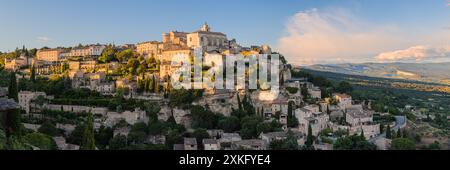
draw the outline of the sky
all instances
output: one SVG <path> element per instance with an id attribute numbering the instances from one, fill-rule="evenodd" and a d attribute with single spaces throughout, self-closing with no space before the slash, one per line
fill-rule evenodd
<path id="1" fill-rule="evenodd" d="M 213 31 L 226 33 L 229 39 L 234 38 L 243 46 L 267 44 L 284 55 L 292 63 L 300 65 L 357 62 L 439 62 L 450 61 L 450 0 L 444 0 L 251 0 L 118 0 L 0 0 L 0 51 L 7 52 L 24 45 L 28 48 L 67 46 L 74 46 L 79 44 L 106 43 L 123 44 L 154 40 L 161 40 L 162 33 L 174 30 L 189 32 L 196 31 L 204 22 L 208 22 Z"/>

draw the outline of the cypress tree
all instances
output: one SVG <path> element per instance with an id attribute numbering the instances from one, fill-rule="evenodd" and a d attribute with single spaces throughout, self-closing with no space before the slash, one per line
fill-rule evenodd
<path id="1" fill-rule="evenodd" d="M 239 111 L 240 111 L 244 110 L 242 108 L 241 100 L 240 102 L 240 96 L 238 92 L 237 94 L 237 98 Z"/>
<path id="2" fill-rule="evenodd" d="M 144 86 L 144 92 L 148 92 L 149 90 L 149 83 L 150 83 L 147 77 L 144 81 L 145 81 Z"/>
<path id="3" fill-rule="evenodd" d="M 31 69 L 31 73 L 30 78 L 32 82 L 36 82 L 36 76 L 34 64 L 32 64 Z"/>
<path id="4" fill-rule="evenodd" d="M 154 86 L 155 84 L 154 79 L 149 79 L 149 92 L 152 92 L 150 93 L 154 92 L 155 87 Z"/>
<path id="5" fill-rule="evenodd" d="M 392 137 L 390 126 L 391 125 L 387 125 L 386 132 L 386 137 L 387 139 L 391 139 Z"/>
<path id="6" fill-rule="evenodd" d="M 94 128 L 93 130 L 93 118 L 92 113 L 89 113 L 87 119 L 85 128 L 83 138 L 82 144 L 80 148 L 82 150 L 95 150 L 96 146 L 95 148 Z"/>
<path id="7" fill-rule="evenodd" d="M 157 78 L 156 80 L 154 75 L 153 77 L 155 81 L 155 92 L 157 95 L 160 91 L 160 88 L 159 81 Z"/>
<path id="8" fill-rule="evenodd" d="M 20 119 L 20 109 L 15 109 L 7 111 L 5 119 L 5 128 L 6 136 L 8 139 L 8 144 L 9 142 L 9 137 L 12 135 L 16 135 L 14 134 L 20 135 L 21 124 Z M 18 101 L 18 92 L 15 72 L 11 72 L 13 73 L 10 73 L 10 81 L 8 89 L 8 97 L 15 100 L 17 103 Z"/>
<path id="9" fill-rule="evenodd" d="M 18 101 L 18 89 L 17 85 L 16 76 L 15 72 L 11 72 L 10 77 L 10 81 L 8 89 L 8 97 L 15 100 L 17 103 Z"/>
<path id="10" fill-rule="evenodd" d="M 289 102 L 288 105 L 288 117 L 292 117 L 293 108 L 292 103 L 293 102 Z"/>
<path id="11" fill-rule="evenodd" d="M 312 146 L 313 145 L 313 141 L 312 128 L 310 124 L 308 126 L 308 130 L 307 139 L 305 143 L 305 144 L 308 148 Z"/>
<path id="12" fill-rule="evenodd" d="M 401 129 L 398 129 L 397 134 L 396 138 L 397 137 L 398 138 L 402 138 L 402 136 Z"/>

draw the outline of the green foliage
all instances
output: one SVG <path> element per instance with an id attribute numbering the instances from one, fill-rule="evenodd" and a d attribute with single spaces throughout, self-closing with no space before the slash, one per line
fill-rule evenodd
<path id="1" fill-rule="evenodd" d="M 359 135 L 350 135 L 352 136 L 342 137 L 337 139 L 333 146 L 334 149 L 337 150 L 376 150 L 376 146 L 373 144 L 369 142 L 363 137 L 362 137 Z"/>
<path id="2" fill-rule="evenodd" d="M 239 118 L 238 118 L 235 116 L 231 116 L 229 117 L 224 117 L 219 120 L 218 125 L 219 128 L 224 130 L 224 132 L 229 133 L 235 132 L 239 130 L 240 126 L 240 123 Z"/>
<path id="3" fill-rule="evenodd" d="M 353 87 L 352 86 L 349 82 L 345 81 L 341 81 L 336 89 L 336 91 L 340 92 L 341 93 L 349 93 L 353 91 Z"/>
<path id="4" fill-rule="evenodd" d="M 95 139 L 97 147 L 99 147 L 101 149 L 105 149 L 109 142 L 113 137 L 113 132 L 112 128 L 103 126 L 101 126 L 99 130 L 95 134 Z"/>
<path id="5" fill-rule="evenodd" d="M 28 134 L 23 137 L 24 143 L 26 143 L 39 148 L 42 150 L 56 150 L 57 148 L 56 144 L 53 139 L 49 136 L 41 133 L 31 133 L 29 134 Z"/>
<path id="6" fill-rule="evenodd" d="M 95 142 L 94 132 L 93 123 L 93 117 L 92 113 L 89 113 L 86 122 L 86 126 L 85 128 L 83 137 L 82 144 L 80 147 L 81 150 L 94 150 L 96 149 Z"/>
<path id="7" fill-rule="evenodd" d="M 16 76 L 15 72 L 11 72 L 13 73 L 10 73 L 10 77 L 8 91 L 8 98 L 13 99 L 17 102 L 18 102 L 18 88 L 17 83 Z"/>
<path id="8" fill-rule="evenodd" d="M 289 102 L 288 105 L 288 113 L 287 122 L 287 126 L 291 128 L 297 127 L 299 123 L 297 118 L 295 116 L 293 112 L 294 112 L 294 106 L 293 108 L 294 102 Z"/>
<path id="9" fill-rule="evenodd" d="M 177 89 L 172 89 L 169 94 L 170 104 L 172 106 L 188 106 L 194 101 L 202 97 L 203 91 L 204 90 L 195 90 Z"/>
<path id="10" fill-rule="evenodd" d="M 415 143 L 411 139 L 405 138 L 395 138 L 397 139 L 393 139 L 391 143 L 391 149 L 394 150 L 415 150 Z"/>
<path id="11" fill-rule="evenodd" d="M 192 135 L 192 137 L 196 138 L 198 144 L 201 144 L 202 140 L 205 139 L 210 138 L 209 134 L 208 134 L 206 129 L 201 129 L 201 128 L 199 129 L 195 129 L 195 130 Z"/>
<path id="12" fill-rule="evenodd" d="M 270 147 L 271 150 L 298 150 L 298 145 L 297 140 L 292 131 L 288 131 L 287 134 L 287 138 L 283 140 L 275 140 L 271 142 L 269 147 Z"/>
<path id="13" fill-rule="evenodd" d="M 34 63 L 31 67 L 30 79 L 32 82 L 36 82 L 36 73 Z"/>
<path id="14" fill-rule="evenodd" d="M 386 130 L 386 138 L 388 139 L 392 139 L 392 137 L 390 125 L 387 125 Z"/>
<path id="15" fill-rule="evenodd" d="M 123 135 L 118 135 L 116 136 L 109 141 L 109 149 L 112 150 L 121 150 L 125 148 L 126 146 L 127 148 L 127 137 Z"/>
<path id="16" fill-rule="evenodd" d="M 5 132 L 1 129 L 0 130 L 0 150 L 5 150 L 7 147 L 7 140 Z"/>
<path id="17" fill-rule="evenodd" d="M 130 132 L 128 136 L 128 140 L 130 143 L 137 144 L 143 143 L 146 139 L 148 132 L 149 129 L 148 128 L 147 124 L 140 122 L 141 123 L 137 123 L 132 126 Z"/>
<path id="18" fill-rule="evenodd" d="M 203 108 L 202 106 L 194 106 L 191 109 L 192 128 L 197 128 L 214 129 L 218 124 L 219 116 L 212 112 Z"/>
<path id="19" fill-rule="evenodd" d="M 431 150 L 440 150 L 441 148 L 440 143 L 438 141 L 434 141 L 433 143 L 429 145 L 426 149 Z"/>
<path id="20" fill-rule="evenodd" d="M 38 132 L 54 137 L 59 135 L 59 131 L 54 124 L 49 121 L 45 121 L 38 130 Z"/>
<path id="21" fill-rule="evenodd" d="M 116 55 L 116 56 L 119 61 L 119 62 L 123 62 L 128 61 L 136 55 L 134 51 L 132 49 L 129 49 L 122 51 L 117 54 Z"/>
<path id="22" fill-rule="evenodd" d="M 250 139 L 255 138 L 259 135 L 258 133 L 257 126 L 261 123 L 263 123 L 263 119 L 261 117 L 257 116 L 246 116 L 248 117 L 244 117 L 241 121 L 241 128 L 240 133 L 243 139 Z M 267 125 L 260 125 L 259 129 L 261 130 Z"/>
<path id="23" fill-rule="evenodd" d="M 182 139 L 182 135 L 180 131 L 176 129 L 173 129 L 169 130 L 166 136 L 166 144 L 168 148 L 173 148 L 173 145 L 178 143 L 182 143 L 183 137 Z"/>
<path id="24" fill-rule="evenodd" d="M 78 124 L 80 125 L 77 125 L 70 135 L 69 135 L 67 139 L 67 143 L 75 144 L 77 145 L 81 145 L 83 138 L 83 134 L 85 130 L 85 127 L 87 127 L 83 124 Z"/>
<path id="25" fill-rule="evenodd" d="M 308 91 L 307 87 L 303 86 L 301 88 L 301 92 L 302 96 L 306 99 L 310 98 L 310 95 Z"/>
<path id="26" fill-rule="evenodd" d="M 312 133 L 312 128 L 310 124 L 308 125 L 308 129 L 307 140 L 305 142 L 306 147 L 312 147 L 312 146 L 314 142 L 314 137 Z"/>
<path id="27" fill-rule="evenodd" d="M 154 121 L 149 122 L 148 127 L 148 134 L 153 135 L 158 135 L 165 134 L 165 133 L 169 127 L 163 122 L 158 120 L 154 120 Z"/>
<path id="28" fill-rule="evenodd" d="M 107 46 L 107 48 L 103 50 L 102 55 L 100 56 L 98 60 L 103 63 L 108 63 L 112 61 L 117 61 L 117 59 L 116 55 L 117 51 L 114 47 L 110 45 L 111 46 Z"/>

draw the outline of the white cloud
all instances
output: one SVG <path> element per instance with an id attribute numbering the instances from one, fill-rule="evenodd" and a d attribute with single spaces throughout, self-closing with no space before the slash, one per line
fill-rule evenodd
<path id="1" fill-rule="evenodd" d="M 444 59 L 450 57 L 450 46 L 448 47 L 432 47 L 420 45 L 421 46 L 416 46 L 408 48 L 409 49 L 400 50 L 389 52 L 382 53 L 375 57 L 377 61 L 383 62 L 400 61 L 414 61 L 418 62 L 422 61 L 437 60 Z"/>
<path id="2" fill-rule="evenodd" d="M 285 35 L 279 38 L 276 49 L 285 55 L 292 64 L 302 65 L 336 63 L 348 63 L 369 62 L 382 61 L 380 55 L 383 54 L 384 58 L 389 58 L 386 52 L 391 52 L 400 49 L 405 49 L 420 44 L 425 44 L 433 47 L 445 45 L 449 45 L 450 39 L 450 31 L 440 28 L 428 35 L 418 34 L 409 28 L 403 29 L 395 25 L 377 24 L 371 23 L 358 18 L 354 15 L 343 9 L 334 9 L 323 11 L 316 9 L 299 12 L 290 18 L 285 25 Z M 420 54 L 417 54 L 416 58 L 420 58 Z M 413 50 L 421 50 L 418 48 L 413 48 Z"/>
<path id="3" fill-rule="evenodd" d="M 316 9 L 300 12 L 290 18 L 286 25 L 286 35 L 280 38 L 276 48 L 290 59 L 289 60 L 295 64 L 303 65 L 323 63 L 358 62 L 362 62 L 367 61 L 368 57 L 375 55 L 384 51 L 392 50 L 391 47 L 395 46 L 403 41 L 403 40 L 394 35 L 400 34 L 396 28 L 391 26 L 375 26 L 360 20 L 344 10 L 338 9 L 324 12 L 320 12 Z"/>
<path id="4" fill-rule="evenodd" d="M 48 43 L 53 40 L 48 37 L 42 36 L 41 37 L 37 37 L 37 41 L 41 43 Z"/>

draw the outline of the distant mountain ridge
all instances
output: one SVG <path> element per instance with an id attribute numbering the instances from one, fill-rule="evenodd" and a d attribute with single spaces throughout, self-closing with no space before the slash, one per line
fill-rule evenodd
<path id="1" fill-rule="evenodd" d="M 445 63 L 374 63 L 352 64 L 334 64 L 318 65 L 306 66 L 305 68 L 313 70 L 320 71 L 339 73 L 353 75 L 357 75 L 373 77 L 389 78 L 398 79 L 412 80 L 426 82 L 438 83 L 448 85 L 450 85 L 450 61 Z"/>

